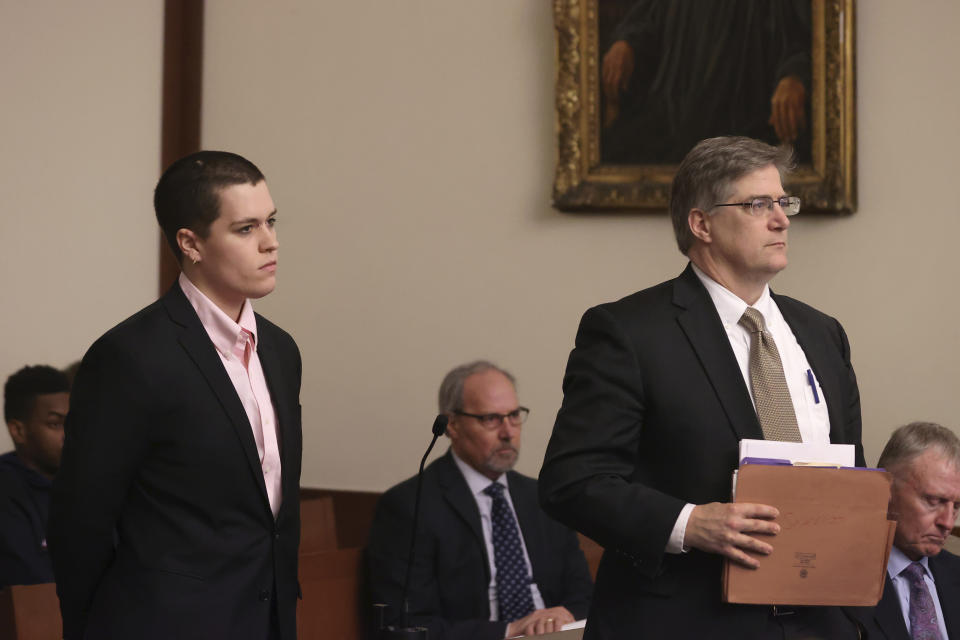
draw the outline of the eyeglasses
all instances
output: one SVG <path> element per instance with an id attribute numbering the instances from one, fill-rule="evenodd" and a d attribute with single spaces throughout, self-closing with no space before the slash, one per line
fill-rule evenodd
<path id="1" fill-rule="evenodd" d="M 783 196 L 777 199 L 767 196 L 762 196 L 753 199 L 747 202 L 715 204 L 714 207 L 736 206 L 744 208 L 750 215 L 759 217 L 772 213 L 774 203 L 778 204 L 787 216 L 796 215 L 800 210 L 801 201 L 799 197 L 795 196 Z"/>
<path id="2" fill-rule="evenodd" d="M 521 406 L 513 411 L 506 414 L 491 413 L 487 414 L 474 414 L 454 409 L 453 414 L 476 419 L 484 429 L 492 431 L 501 427 L 506 420 L 511 426 L 519 426 L 523 424 L 529 415 L 529 409 Z"/>

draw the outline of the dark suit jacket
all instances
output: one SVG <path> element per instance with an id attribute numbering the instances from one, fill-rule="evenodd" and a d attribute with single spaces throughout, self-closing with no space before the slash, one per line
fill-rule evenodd
<path id="1" fill-rule="evenodd" d="M 896 591 L 888 575 L 887 577 L 882 598 L 876 607 L 866 607 L 850 608 L 848 610 L 861 626 L 865 640 L 910 640 Z M 949 638 L 960 638 L 960 557 L 944 550 L 937 555 L 929 558 L 929 567 L 935 583 Z"/>
<path id="2" fill-rule="evenodd" d="M 417 543 L 409 600 L 411 624 L 427 626 L 431 640 L 502 640 L 507 623 L 490 621 L 488 587 L 491 578 L 478 507 L 463 476 L 449 452 L 424 469 Z M 564 606 L 579 620 L 587 614 L 593 583 L 575 533 L 551 519 L 539 507 L 535 480 L 511 471 L 508 475 L 508 487 L 530 559 L 533 575 L 546 607 Z M 398 622 L 410 542 L 416 485 L 415 477 L 388 490 L 378 502 L 367 551 L 368 571 L 373 602 L 389 604 L 389 619 L 393 624 Z"/>
<path id="3" fill-rule="evenodd" d="M 283 640 L 295 640 L 299 530 L 299 485 L 302 445 L 299 399 L 301 364 L 298 348 L 289 334 L 257 315 L 258 351 L 277 415 L 281 449 L 283 504 L 275 521 L 270 509 L 252 430 L 228 374 L 192 306 L 177 284 L 163 297 L 97 339 L 85 355 L 72 391 L 62 466 L 54 483 L 49 538 L 66 639 L 264 639 L 270 630 L 272 605 Z"/>
<path id="4" fill-rule="evenodd" d="M 731 473 L 738 465 L 738 440 L 763 437 L 751 398 L 714 304 L 690 266 L 677 278 L 617 301 L 589 309 L 583 317 L 563 382 L 564 397 L 540 476 L 540 496 L 546 512 L 605 546 L 585 638 L 674 637 L 750 638 L 766 622 L 769 608 L 721 604 L 721 556 L 693 551 L 678 555 L 664 553 L 670 534 L 684 503 L 730 502 Z M 773 297 L 807 357 L 828 402 L 831 442 L 856 444 L 856 461 L 863 465 L 859 396 L 845 334 L 837 321 L 794 299 Z"/>

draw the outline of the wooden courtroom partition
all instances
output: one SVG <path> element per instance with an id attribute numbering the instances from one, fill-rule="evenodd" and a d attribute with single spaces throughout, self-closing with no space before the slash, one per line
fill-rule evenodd
<path id="1" fill-rule="evenodd" d="M 301 498 L 300 506 L 301 518 L 301 534 L 299 552 L 301 554 L 333 550 L 338 549 L 338 540 L 335 520 L 333 499 L 328 496 L 316 498 Z"/>
<path id="2" fill-rule="evenodd" d="M 299 556 L 299 578 L 303 596 L 297 607 L 298 640 L 361 640 L 372 616 L 371 604 L 365 589 L 364 550 L 378 493 L 309 489 L 301 491 L 301 544 Z M 30 585 L 0 589 L 0 640 L 60 640 L 63 633 L 55 584 Z M 579 539 L 593 579 L 604 549 L 590 539 L 580 535 Z"/>
<path id="3" fill-rule="evenodd" d="M 329 497 L 333 502 L 334 517 L 336 525 L 336 533 L 338 545 L 343 548 L 360 547 L 366 546 L 376 503 L 382 492 L 370 492 L 315 488 L 301 488 L 301 501 L 324 497 Z"/>
<path id="4" fill-rule="evenodd" d="M 299 579 L 303 596 L 297 607 L 298 640 L 361 640 L 364 636 L 364 621 L 367 608 L 367 599 L 363 589 L 363 548 L 351 548 L 299 554 Z"/>
<path id="5" fill-rule="evenodd" d="M 55 584 L 46 582 L 45 584 L 7 587 L 0 589 L 0 637 L 4 640 L 62 640 L 62 626 Z"/>

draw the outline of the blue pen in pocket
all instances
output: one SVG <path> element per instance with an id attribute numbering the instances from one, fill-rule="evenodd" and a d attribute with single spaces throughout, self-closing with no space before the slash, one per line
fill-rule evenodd
<path id="1" fill-rule="evenodd" d="M 811 369 L 807 369 L 807 379 L 812 391 L 815 403 L 815 404 L 819 404 L 820 400 L 815 379 Z"/>

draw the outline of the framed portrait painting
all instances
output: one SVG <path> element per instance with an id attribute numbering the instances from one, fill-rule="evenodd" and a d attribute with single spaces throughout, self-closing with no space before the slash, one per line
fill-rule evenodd
<path id="1" fill-rule="evenodd" d="M 851 214 L 856 208 L 854 41 L 854 0 L 553 0 L 557 46 L 556 105 L 558 132 L 558 158 L 553 191 L 554 206 L 564 210 L 666 209 L 675 166 L 698 140 L 721 135 L 744 135 L 793 148 L 799 165 L 784 188 L 802 199 L 804 210 Z"/>

